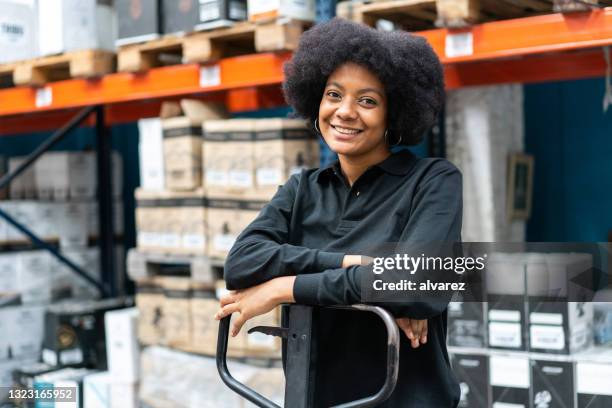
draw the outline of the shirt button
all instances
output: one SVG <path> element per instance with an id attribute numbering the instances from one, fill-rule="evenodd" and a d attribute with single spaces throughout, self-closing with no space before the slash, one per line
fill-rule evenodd
<path id="1" fill-rule="evenodd" d="M 357 191 L 356 194 L 356 196 L 359 196 L 360 195 L 360 191 Z"/>

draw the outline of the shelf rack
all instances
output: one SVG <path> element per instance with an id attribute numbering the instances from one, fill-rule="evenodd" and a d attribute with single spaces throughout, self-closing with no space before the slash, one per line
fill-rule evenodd
<path id="1" fill-rule="evenodd" d="M 283 104 L 279 86 L 283 79 L 282 65 L 291 57 L 291 53 L 265 53 L 222 59 L 216 63 L 204 65 L 192 64 L 155 68 L 141 74 L 121 73 L 109 74 L 97 80 L 75 79 L 50 83 L 43 88 L 20 87 L 0 90 L 0 135 L 38 130 L 47 123 L 49 128 L 56 127 L 73 114 L 71 110 L 96 104 L 105 105 L 106 124 L 122 123 L 157 114 L 160 100 L 190 95 L 203 98 L 215 98 L 224 100 L 230 111 L 251 110 Z M 612 45 L 612 7 L 587 12 L 564 14 L 553 14 L 480 24 L 464 30 L 438 29 L 414 33 L 426 37 L 444 64 L 447 88 L 516 82 L 521 83 L 596 77 L 603 76 L 605 71 L 604 47 Z M 42 116 L 47 121 L 31 121 L 33 112 Z"/>

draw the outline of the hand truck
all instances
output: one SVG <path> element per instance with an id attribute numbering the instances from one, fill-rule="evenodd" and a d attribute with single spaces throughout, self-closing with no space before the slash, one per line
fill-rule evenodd
<path id="1" fill-rule="evenodd" d="M 288 408 L 313 408 L 313 389 L 315 368 L 311 359 L 313 330 L 312 323 L 314 306 L 298 305 L 293 304 L 284 306 L 288 308 L 288 323 L 287 327 L 276 327 L 258 326 L 250 329 L 248 333 L 258 332 L 283 338 L 287 341 L 285 371 L 285 399 L 284 406 Z M 388 399 L 395 387 L 398 375 L 399 359 L 399 329 L 394 319 L 390 313 L 380 307 L 357 304 L 352 306 L 330 306 L 335 309 L 355 310 L 374 313 L 382 319 L 386 327 L 387 333 L 387 366 L 385 383 L 376 394 L 367 397 L 337 405 L 332 408 L 339 408 L 374 407 Z M 231 316 L 227 316 L 220 321 L 216 357 L 217 368 L 223 382 L 232 390 L 259 407 L 266 408 L 282 408 L 260 394 L 236 380 L 229 372 L 226 359 L 227 347 Z"/>

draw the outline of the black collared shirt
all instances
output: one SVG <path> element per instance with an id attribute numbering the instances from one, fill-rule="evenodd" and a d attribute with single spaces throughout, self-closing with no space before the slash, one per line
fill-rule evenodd
<path id="1" fill-rule="evenodd" d="M 370 167 L 350 186 L 342 175 L 338 162 L 326 168 L 307 170 L 290 178 L 258 216 L 239 236 L 228 256 L 225 267 L 225 278 L 229 289 L 247 288 L 279 276 L 297 275 L 294 287 L 294 296 L 297 303 L 319 305 L 363 303 L 360 290 L 362 267 L 340 268 L 344 254 L 361 254 L 375 242 L 453 242 L 461 240 L 462 188 L 461 173 L 449 162 L 442 159 L 419 159 L 406 150 L 393 154 L 379 164 Z M 317 346 L 315 407 L 325 407 L 374 394 L 384 382 L 386 356 L 386 331 L 380 319 L 367 313 L 320 309 L 316 320 Z M 459 387 L 450 367 L 446 346 L 446 304 L 408 303 L 389 310 L 397 317 L 428 319 L 428 342 L 413 350 L 405 335 L 401 335 L 400 363 L 397 387 L 384 407 L 455 407 L 459 400 Z"/>

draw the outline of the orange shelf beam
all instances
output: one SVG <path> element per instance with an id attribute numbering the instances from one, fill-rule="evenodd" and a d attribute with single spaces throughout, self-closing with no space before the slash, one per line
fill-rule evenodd
<path id="1" fill-rule="evenodd" d="M 141 74 L 119 73 L 107 75 L 97 80 L 84 80 L 78 79 L 53 82 L 42 88 L 19 87 L 0 90 L 0 116 L 74 108 L 97 104 L 110 104 L 172 97 L 186 95 L 225 91 L 232 89 L 282 83 L 282 64 L 289 58 L 290 54 L 265 53 L 224 59 L 215 64 L 211 64 L 201 67 L 196 64 L 178 65 L 153 69 Z"/>
<path id="2" fill-rule="evenodd" d="M 426 37 L 444 64 L 478 61 L 563 51 L 600 47 L 612 44 L 612 7 L 584 12 L 563 14 L 559 13 L 516 19 L 498 21 L 480 24 L 464 30 L 438 29 L 414 33 Z M 458 34 L 471 34 L 472 40 L 472 52 L 468 55 L 453 57 L 447 56 L 447 51 L 453 50 L 451 46 L 447 49 L 448 38 Z"/>
<path id="3" fill-rule="evenodd" d="M 119 123 L 153 115 L 157 112 L 161 100 L 186 96 L 224 100 L 230 111 L 251 110 L 283 103 L 278 85 L 283 81 L 282 65 L 290 58 L 291 53 L 265 53 L 223 59 L 215 64 L 201 66 L 194 64 L 172 66 L 152 69 L 142 74 L 115 73 L 96 80 L 70 80 L 51 83 L 40 89 L 25 87 L 0 89 L 0 135 L 38 127 L 30 114 L 40 112 L 53 123 L 66 116 L 66 111 L 94 104 L 106 104 L 109 123 Z M 555 14 L 480 24 L 461 31 L 441 29 L 415 33 L 428 39 L 445 66 L 446 84 L 449 89 L 467 86 L 514 82 L 532 82 L 596 77 L 604 75 L 605 63 L 601 46 L 612 45 L 612 7 L 583 13 Z M 462 55 L 449 57 L 447 45 L 458 39 Z"/>

